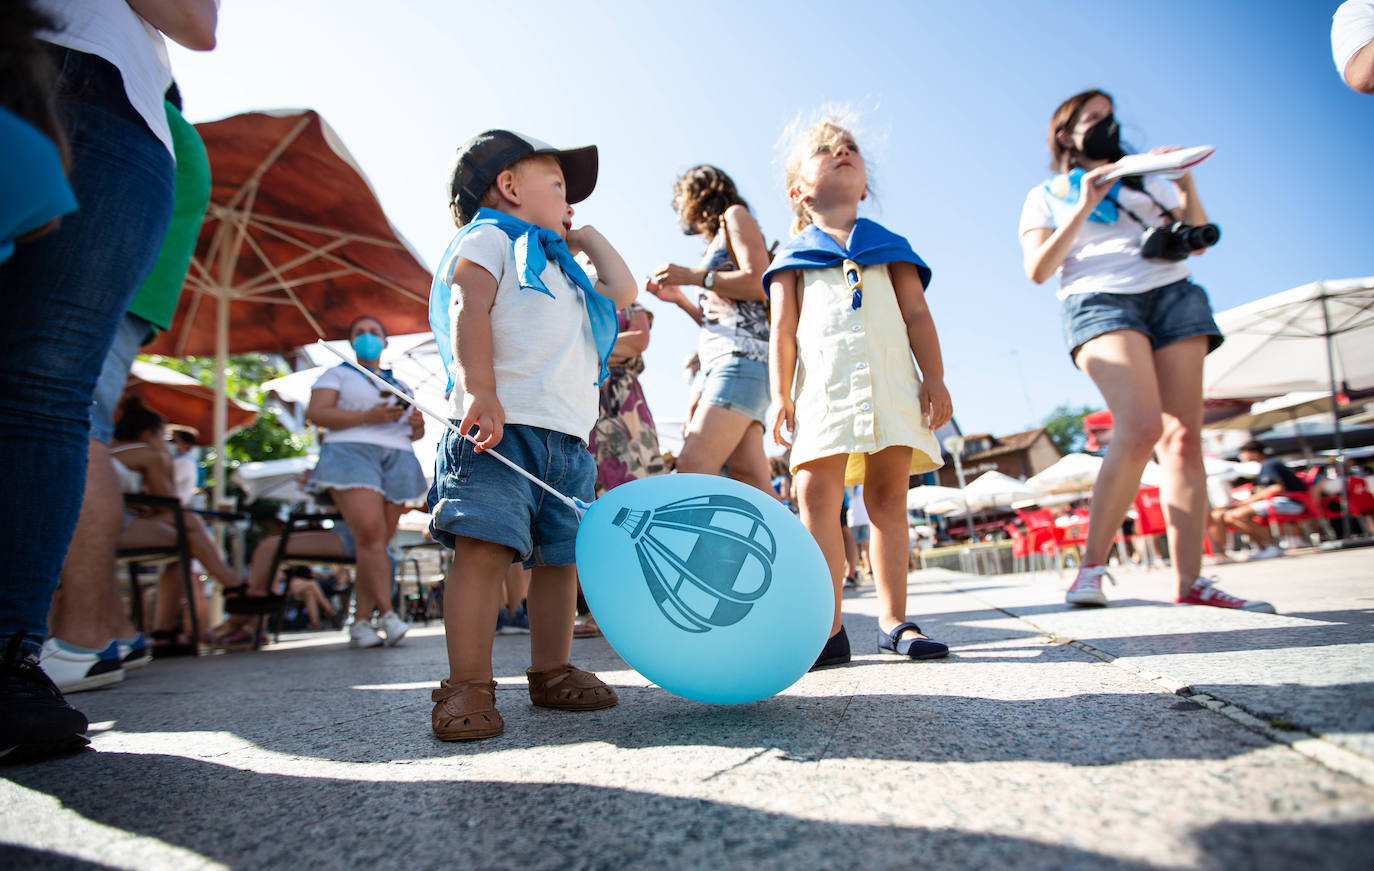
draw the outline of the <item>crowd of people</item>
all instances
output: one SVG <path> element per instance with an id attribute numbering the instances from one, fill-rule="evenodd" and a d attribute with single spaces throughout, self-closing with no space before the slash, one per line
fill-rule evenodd
<path id="1" fill-rule="evenodd" d="M 443 599 L 448 673 L 433 692 L 432 732 L 446 742 L 501 735 L 491 657 L 494 634 L 506 628 L 530 632 L 529 699 L 536 706 L 584 712 L 618 704 L 614 688 L 570 662 L 575 627 L 596 629 L 579 594 L 574 548 L 579 516 L 561 498 L 585 503 L 623 483 L 668 471 L 639 377 L 654 318 L 635 301 L 641 289 L 619 252 L 595 227 L 574 223 L 574 206 L 594 193 L 599 169 L 595 145 L 564 150 L 507 130 L 487 130 L 459 146 L 445 193 L 457 232 L 435 272 L 430 321 L 451 382 L 445 428 L 430 487 L 411 447 L 427 424 L 380 358 L 388 340 L 381 313 L 358 316 L 348 331 L 358 364 L 330 368 L 313 388 L 306 416 L 325 433 L 309 489 L 334 504 L 345 522 L 294 546 L 355 561 L 350 647 L 391 647 L 402 641 L 409 626 L 392 608 L 389 543 L 405 505 L 427 500 L 433 538 L 452 552 Z M 197 595 L 185 602 L 171 573 L 162 579 L 152 639 L 145 640 L 124 614 L 111 566 L 122 542 L 167 539 L 166 513 L 126 516 L 121 493 L 178 494 L 165 421 L 136 401 L 119 400 L 132 358 L 155 330 L 168 328 L 208 199 L 209 171 L 194 129 L 181 118 L 163 37 L 200 51 L 214 48 L 218 2 L 34 0 L 6 5 L 2 121 L 26 180 L 24 214 L 4 229 L 0 282 L 10 302 L 0 393 L 6 568 L 0 580 L 0 753 L 14 758 L 64 752 L 85 744 L 86 720 L 61 693 L 110 683 L 157 653 L 197 647 L 207 614 Z M 681 228 L 704 246 L 699 265 L 662 264 L 642 290 L 688 314 L 698 331 L 693 401 L 675 471 L 730 476 L 788 503 L 821 548 L 833 587 L 832 625 L 814 668 L 851 662 L 840 599 L 862 570 L 874 581 L 879 609 L 874 650 L 910 661 L 947 657 L 948 646 L 925 635 L 906 611 L 911 549 L 905 498 L 910 478 L 942 465 L 934 432 L 954 415 L 938 333 L 926 300 L 934 272 L 907 239 L 859 213 L 872 193 L 866 155 L 846 119 L 830 115 L 792 130 L 783 191 L 794 215 L 789 238 L 774 249 L 727 172 L 702 163 L 675 180 L 670 198 Z M 1065 596 L 1070 605 L 1105 605 L 1106 556 L 1152 453 L 1163 469 L 1162 497 L 1179 603 L 1269 611 L 1269 605 L 1228 595 L 1200 576 L 1207 505 L 1201 452 L 1202 358 L 1224 341 L 1186 261 L 1217 241 L 1191 172 L 1113 178 L 1124 149 L 1110 94 L 1092 89 L 1065 100 L 1052 115 L 1047 138 L 1053 176 L 1027 193 L 1019 227 L 1026 274 L 1037 285 L 1057 276 L 1068 354 L 1101 390 L 1117 426 L 1095 489 L 1083 563 Z M 276 540 L 261 544 L 242 583 L 191 514 L 189 545 L 209 576 L 240 601 L 276 597 Z M 1285 479 L 1276 469 L 1247 500 L 1216 517 L 1264 542 L 1256 511 L 1284 512 Z M 251 607 L 207 632 L 209 640 L 237 644 L 253 629 Z M 310 585 L 295 587 L 316 623 L 335 606 Z M 1358 88 L 1367 52 L 1357 46 L 1341 70 Z M 787 448 L 785 464 L 770 466 L 764 440 Z"/>

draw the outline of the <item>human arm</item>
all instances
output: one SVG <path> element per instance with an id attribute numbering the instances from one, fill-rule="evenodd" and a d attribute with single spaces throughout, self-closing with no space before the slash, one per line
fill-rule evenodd
<path id="1" fill-rule="evenodd" d="M 416 441 L 424 437 L 425 429 L 425 421 L 423 413 L 416 407 L 412 405 L 406 417 L 406 422 L 410 427 L 410 432 L 409 437 L 411 441 Z"/>
<path id="2" fill-rule="evenodd" d="M 722 218 L 731 250 L 738 261 L 736 270 L 717 271 L 710 290 L 723 298 L 764 302 L 765 296 L 761 281 L 769 261 L 765 240 L 757 223 L 746 207 L 737 204 L 727 209 Z M 661 266 L 654 276 L 659 284 L 704 286 L 707 270 L 668 263 Z"/>
<path id="3" fill-rule="evenodd" d="M 1359 49 L 1346 66 L 1343 75 L 1344 80 L 1350 88 L 1361 94 L 1374 95 L 1374 40 Z"/>
<path id="4" fill-rule="evenodd" d="M 1170 211 L 1173 219 L 1183 221 L 1195 226 L 1208 223 L 1208 218 L 1198 196 L 1194 178 L 1191 172 L 1185 171 L 1172 181 L 1179 200 L 1179 205 Z M 1162 154 L 1180 150 L 1180 146 L 1162 146 L 1151 149 L 1151 154 Z M 1207 249 L 1203 248 L 1192 251 L 1192 255 L 1201 255 Z"/>
<path id="5" fill-rule="evenodd" d="M 922 380 L 919 399 L 922 414 L 927 418 L 927 425 L 933 432 L 952 418 L 952 402 L 943 381 L 943 363 L 937 330 L 925 299 L 923 286 L 915 265 L 907 262 L 896 262 L 888 266 L 898 305 L 907 328 L 908 340 L 921 372 Z"/>
<path id="6" fill-rule="evenodd" d="M 774 274 L 770 283 L 771 318 L 769 344 L 769 380 L 773 417 L 771 431 L 775 444 L 788 446 L 792 442 L 782 434 L 784 428 L 790 433 L 795 433 L 795 407 L 792 391 L 796 370 L 797 343 L 796 338 L 800 310 L 799 287 L 799 274 L 797 270 L 784 270 Z"/>
<path id="7" fill-rule="evenodd" d="M 1343 81 L 1354 91 L 1364 94 L 1374 94 L 1374 4 L 1365 0 L 1345 0 L 1332 15 L 1331 44 L 1334 62 Z"/>
<path id="8" fill-rule="evenodd" d="M 452 304 L 458 308 L 454 317 L 455 367 L 456 383 L 462 386 L 464 416 L 458 428 L 466 435 L 475 424 L 479 428 L 475 438 L 478 451 L 494 447 L 501 441 L 504 428 L 504 410 L 497 396 L 494 365 L 491 311 L 499 284 L 493 275 L 477 263 L 460 257 L 456 262 L 451 280 Z"/>
<path id="9" fill-rule="evenodd" d="M 1106 164 L 1084 174 L 1080 182 L 1080 195 L 1079 200 L 1068 222 L 1057 228 L 1035 227 L 1025 230 L 1020 237 L 1023 253 L 1023 266 L 1028 277 L 1036 284 L 1042 284 L 1056 273 L 1067 256 L 1077 236 L 1092 213 L 1111 188 L 1111 183 L 1097 183 L 1099 179 L 1113 168 L 1114 164 Z"/>
<path id="10" fill-rule="evenodd" d="M 619 333 L 609 359 L 610 365 L 621 364 L 642 354 L 649 346 L 649 336 L 652 319 L 652 314 L 646 310 L 637 308 L 630 315 L 628 329 Z"/>
<path id="11" fill-rule="evenodd" d="M 218 8 L 218 0 L 126 0 L 131 9 L 159 31 L 179 44 L 191 50 L 206 51 L 215 49 Z"/>
<path id="12" fill-rule="evenodd" d="M 311 424 L 332 430 L 341 430 L 363 425 L 392 423 L 401 419 L 405 409 L 388 399 L 384 399 L 372 407 L 361 410 L 347 410 L 338 407 L 339 390 L 326 387 L 318 387 L 312 390 L 305 417 Z"/>
<path id="13" fill-rule="evenodd" d="M 698 326 L 704 324 L 704 313 L 684 293 L 681 286 L 672 284 L 661 284 L 652 279 L 647 279 L 645 285 L 645 290 L 662 301 L 675 304 L 692 318 Z"/>
<path id="14" fill-rule="evenodd" d="M 596 291 L 613 301 L 619 310 L 634 301 L 637 295 L 636 281 L 623 259 L 610 243 L 592 226 L 586 225 L 569 231 L 567 235 L 568 248 L 574 253 L 585 252 L 597 274 Z"/>

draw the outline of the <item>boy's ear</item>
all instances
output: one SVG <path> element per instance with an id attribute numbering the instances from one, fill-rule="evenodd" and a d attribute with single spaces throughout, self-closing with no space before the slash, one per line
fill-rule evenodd
<path id="1" fill-rule="evenodd" d="M 520 206 L 520 198 L 518 190 L 517 175 L 512 169 L 506 169 L 499 174 L 493 184 L 497 191 L 499 196 L 516 206 Z"/>

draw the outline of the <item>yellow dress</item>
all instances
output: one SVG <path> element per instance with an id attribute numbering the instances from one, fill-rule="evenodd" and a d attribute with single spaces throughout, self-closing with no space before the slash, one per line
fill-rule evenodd
<path id="1" fill-rule="evenodd" d="M 797 374 L 795 386 L 795 428 L 791 459 L 792 472 L 810 460 L 847 453 L 845 485 L 864 484 L 866 455 L 897 445 L 912 447 L 911 474 L 920 474 L 943 466 L 939 445 L 923 418 L 919 404 L 920 380 L 887 265 L 862 266 L 863 296 L 861 307 L 853 310 L 841 266 L 800 270 L 800 311 L 797 332 Z"/>

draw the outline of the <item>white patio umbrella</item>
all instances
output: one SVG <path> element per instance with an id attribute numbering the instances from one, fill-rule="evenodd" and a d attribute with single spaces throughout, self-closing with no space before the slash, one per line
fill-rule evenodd
<path id="1" fill-rule="evenodd" d="M 964 491 L 970 508 L 974 510 L 983 510 L 989 508 L 1009 508 L 1015 503 L 1039 497 L 1040 493 L 1026 483 L 995 470 L 990 470 L 968 484 Z"/>
<path id="2" fill-rule="evenodd" d="M 1025 482 L 1032 490 L 1051 495 L 1074 493 L 1086 493 L 1092 490 L 1102 464 L 1102 458 L 1083 453 L 1071 453 L 1063 457 L 1058 461 L 1030 478 Z"/>
<path id="3" fill-rule="evenodd" d="M 1301 390 L 1323 390 L 1329 394 L 1337 457 L 1342 457 L 1341 428 L 1335 397 L 1341 390 L 1374 387 L 1374 276 L 1361 278 L 1314 282 L 1217 314 L 1216 321 L 1228 340 L 1205 360 L 1204 372 L 1204 395 L 1214 398 L 1273 395 Z M 1344 493 L 1345 463 L 1338 461 Z M 1343 512 L 1349 529 L 1348 506 L 1342 498 Z"/>
<path id="4" fill-rule="evenodd" d="M 288 504 L 307 500 L 309 496 L 302 490 L 300 484 L 302 473 L 313 468 L 318 458 L 317 454 L 276 460 L 243 463 L 233 473 L 233 478 L 244 491 L 248 502 L 264 499 L 277 500 Z"/>
<path id="5" fill-rule="evenodd" d="M 936 485 L 925 485 L 908 490 L 907 506 L 908 510 L 922 510 L 931 513 L 944 513 L 965 507 L 963 490 Z"/>
<path id="6" fill-rule="evenodd" d="M 1331 394 L 1327 390 L 1316 391 L 1296 391 L 1252 404 L 1248 413 L 1207 425 L 1206 428 L 1260 431 L 1281 423 L 1312 415 L 1331 411 Z"/>

